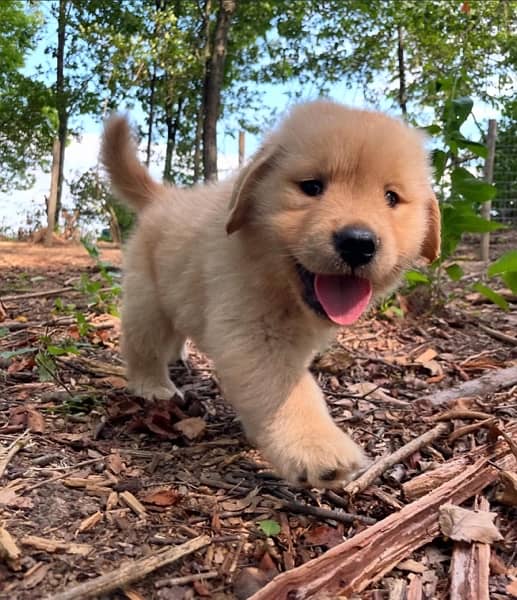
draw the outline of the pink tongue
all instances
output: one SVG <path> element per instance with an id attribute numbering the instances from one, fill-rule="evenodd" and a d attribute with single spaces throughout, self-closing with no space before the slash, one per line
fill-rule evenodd
<path id="1" fill-rule="evenodd" d="M 318 273 L 315 277 L 315 290 L 317 298 L 329 318 L 336 323 L 342 325 L 348 325 L 353 323 L 360 317 L 367 307 L 372 295 L 371 283 L 366 279 L 352 276 L 322 275 Z"/>

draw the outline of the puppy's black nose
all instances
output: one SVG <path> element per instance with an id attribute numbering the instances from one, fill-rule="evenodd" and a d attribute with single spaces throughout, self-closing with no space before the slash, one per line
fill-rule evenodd
<path id="1" fill-rule="evenodd" d="M 354 268 L 364 265 L 370 262 L 374 256 L 377 249 L 378 244 L 376 236 L 372 230 L 355 226 L 348 226 L 334 233 L 333 238 L 334 245 L 336 250 L 345 263 Z"/>

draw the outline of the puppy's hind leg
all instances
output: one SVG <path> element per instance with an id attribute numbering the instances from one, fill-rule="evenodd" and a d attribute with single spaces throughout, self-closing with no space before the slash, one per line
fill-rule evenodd
<path id="1" fill-rule="evenodd" d="M 185 338 L 175 333 L 171 324 L 151 297 L 131 296 L 127 294 L 122 315 L 122 349 L 127 365 L 128 389 L 134 394 L 149 400 L 156 399 L 168 399 L 176 395 L 183 396 L 170 379 L 168 365 L 172 355 L 179 356 Z"/>

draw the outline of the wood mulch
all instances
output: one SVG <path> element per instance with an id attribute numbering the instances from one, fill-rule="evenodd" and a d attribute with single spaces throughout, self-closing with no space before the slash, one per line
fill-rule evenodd
<path id="1" fill-rule="evenodd" d="M 222 399 L 211 362 L 191 345 L 187 363 L 172 365 L 172 376 L 185 393 L 185 403 L 159 402 L 149 406 L 127 393 L 119 347 L 120 321 L 102 310 L 89 293 L 76 291 L 82 276 L 106 286 L 98 268 L 80 246 L 62 246 L 51 251 L 32 245 L 0 242 L 0 597 L 15 600 L 42 598 L 215 599 L 348 598 L 375 599 L 517 598 L 517 459 L 517 360 L 515 299 L 509 298 L 514 310 L 506 313 L 465 290 L 465 282 L 478 267 L 464 248 L 465 281 L 448 285 L 446 305 L 429 312 L 429 298 L 415 294 L 398 299 L 406 314 L 403 318 L 391 307 L 366 317 L 357 326 L 341 331 L 334 346 L 316 359 L 312 367 L 338 424 L 349 430 L 376 463 L 362 478 L 339 491 L 296 489 L 287 485 L 246 441 L 233 411 Z M 452 533 L 443 523 L 452 518 L 454 504 L 491 523 L 466 530 L 455 522 Z M 103 258 L 119 267 L 120 251 L 105 247 Z M 90 326 L 82 335 L 73 311 L 86 315 Z"/>

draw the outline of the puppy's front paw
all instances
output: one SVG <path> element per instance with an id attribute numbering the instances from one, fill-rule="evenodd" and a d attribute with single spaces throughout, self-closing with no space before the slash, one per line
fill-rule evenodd
<path id="1" fill-rule="evenodd" d="M 168 400 L 176 396 L 183 400 L 183 394 L 171 381 L 166 384 L 155 382 L 149 379 L 139 380 L 131 379 L 128 383 L 128 390 L 132 393 L 149 401 L 156 400 Z"/>
<path id="2" fill-rule="evenodd" d="M 329 422 L 323 427 L 312 427 L 309 433 L 306 426 L 297 434 L 297 427 L 292 424 L 287 425 L 283 432 L 278 431 L 272 436 L 268 436 L 260 442 L 260 446 L 264 454 L 273 464 L 281 476 L 293 484 L 321 488 L 338 488 L 352 480 L 366 468 L 369 462 L 362 450 L 348 435 L 343 432 L 333 423 Z"/>

